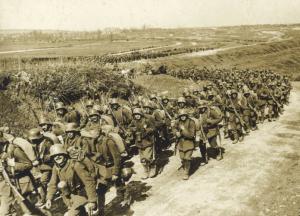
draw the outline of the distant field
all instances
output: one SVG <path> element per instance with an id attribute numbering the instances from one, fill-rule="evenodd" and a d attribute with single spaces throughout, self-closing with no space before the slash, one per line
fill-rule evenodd
<path id="1" fill-rule="evenodd" d="M 126 68 L 135 67 L 145 63 L 158 64 L 165 64 L 170 67 L 175 66 L 193 65 L 211 67 L 265 68 L 272 69 L 278 72 L 291 75 L 295 79 L 300 80 L 300 25 L 262 25 L 260 26 L 241 26 L 231 27 L 209 28 L 171 29 L 151 29 L 124 31 L 114 35 L 114 41 L 104 40 L 68 41 L 55 43 L 39 42 L 35 43 L 31 42 L 22 43 L 18 42 L 11 42 L 7 43 L 1 42 L 0 47 L 0 63 L 7 58 L 28 57 L 84 56 L 99 56 L 110 53 L 118 53 L 127 52 L 133 50 L 142 50 L 146 48 L 152 48 L 156 51 L 168 49 L 198 47 L 226 48 L 226 50 L 216 52 L 211 55 L 183 54 L 154 59 L 145 59 L 135 62 L 130 62 L 122 63 L 121 66 Z M 11 53 L 3 53 L 6 51 L 26 50 L 27 49 L 42 49 L 25 52 Z M 8 70 L 10 66 L 4 67 Z M 150 49 L 146 52 L 153 52 Z"/>

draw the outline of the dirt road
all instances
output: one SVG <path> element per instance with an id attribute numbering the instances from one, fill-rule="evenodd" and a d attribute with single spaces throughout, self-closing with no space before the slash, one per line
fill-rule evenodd
<path id="1" fill-rule="evenodd" d="M 194 154 L 193 168 L 194 172 L 188 181 L 181 180 L 182 174 L 176 169 L 181 165 L 178 156 L 172 156 L 172 152 L 169 152 L 161 163 L 165 165 L 162 173 L 155 178 L 144 181 L 140 180 L 141 167 L 137 158 L 133 159 L 137 173 L 129 185 L 129 189 L 133 197 L 133 203 L 129 210 L 120 209 L 113 201 L 108 204 L 107 215 L 168 216 L 191 216 L 198 215 L 202 216 L 221 215 L 231 216 L 236 215 L 250 216 L 255 215 L 278 215 L 297 216 L 300 212 L 300 168 L 299 164 L 300 154 L 300 83 L 295 83 L 290 99 L 291 103 L 286 107 L 283 115 L 276 122 L 267 122 L 260 126 L 259 130 L 253 132 L 241 143 L 233 145 L 226 140 L 223 145 L 225 149 L 224 160 L 220 161 L 210 160 L 209 165 L 199 166 L 199 159 L 200 155 L 197 150 Z M 112 192 L 107 197 L 113 198 Z"/>

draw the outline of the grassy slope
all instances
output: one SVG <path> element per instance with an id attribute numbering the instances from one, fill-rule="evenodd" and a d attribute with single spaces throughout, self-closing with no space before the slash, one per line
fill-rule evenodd
<path id="1" fill-rule="evenodd" d="M 154 61 L 154 64 L 160 64 L 164 63 L 171 67 L 174 66 L 192 65 L 212 67 L 227 67 L 250 68 L 265 68 L 272 69 L 277 72 L 292 75 L 294 79 L 300 75 L 300 39 L 295 39 L 293 40 L 288 40 L 279 42 L 275 42 L 266 44 L 260 44 L 253 46 L 246 47 L 234 49 L 229 50 L 220 52 L 216 55 L 197 57 L 184 58 L 181 56 L 171 57 L 167 59 L 159 59 Z"/>

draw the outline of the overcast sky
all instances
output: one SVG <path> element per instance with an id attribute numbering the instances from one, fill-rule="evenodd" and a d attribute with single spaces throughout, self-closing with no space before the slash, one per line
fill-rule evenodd
<path id="1" fill-rule="evenodd" d="M 144 25 L 154 27 L 200 27 L 250 24 L 269 24 L 292 23 L 300 23 L 300 0 L 0 0 L 0 29 L 55 29 L 78 30 L 92 30 L 101 29 L 107 27 L 140 27 Z"/>

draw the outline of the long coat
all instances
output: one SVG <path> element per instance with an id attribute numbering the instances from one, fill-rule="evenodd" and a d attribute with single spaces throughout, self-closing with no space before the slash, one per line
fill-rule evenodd
<path id="1" fill-rule="evenodd" d="M 196 133 L 196 125 L 194 121 L 191 119 L 189 118 L 185 121 L 177 120 L 175 123 L 174 129 L 175 133 L 178 132 L 180 133 L 180 137 L 178 137 L 177 143 L 177 147 L 179 151 L 181 151 L 185 152 L 195 149 L 194 140 Z"/>
<path id="2" fill-rule="evenodd" d="M 56 192 L 58 183 L 62 181 L 65 181 L 67 185 L 65 191 L 69 191 L 68 192 L 63 193 L 65 204 L 68 206 L 72 205 L 66 201 L 68 200 L 66 197 L 67 193 L 72 194 L 78 195 L 80 190 L 77 186 L 81 184 L 83 185 L 89 202 L 96 202 L 97 198 L 96 193 L 96 184 L 95 180 L 91 175 L 83 164 L 73 160 L 68 160 L 64 167 L 60 168 L 55 165 L 52 170 L 52 175 L 48 186 L 47 195 L 47 200 L 52 200 Z"/>
<path id="3" fill-rule="evenodd" d="M 150 147 L 154 145 L 154 141 L 155 123 L 153 117 L 149 115 L 144 115 L 146 116 L 139 120 L 133 120 L 130 126 L 131 130 L 133 130 L 133 132 L 136 138 L 135 141 L 135 145 L 140 149 L 144 149 L 148 147 Z M 138 138 L 139 136 L 140 138 L 140 139 Z M 134 131 L 133 129 L 134 127 Z"/>

